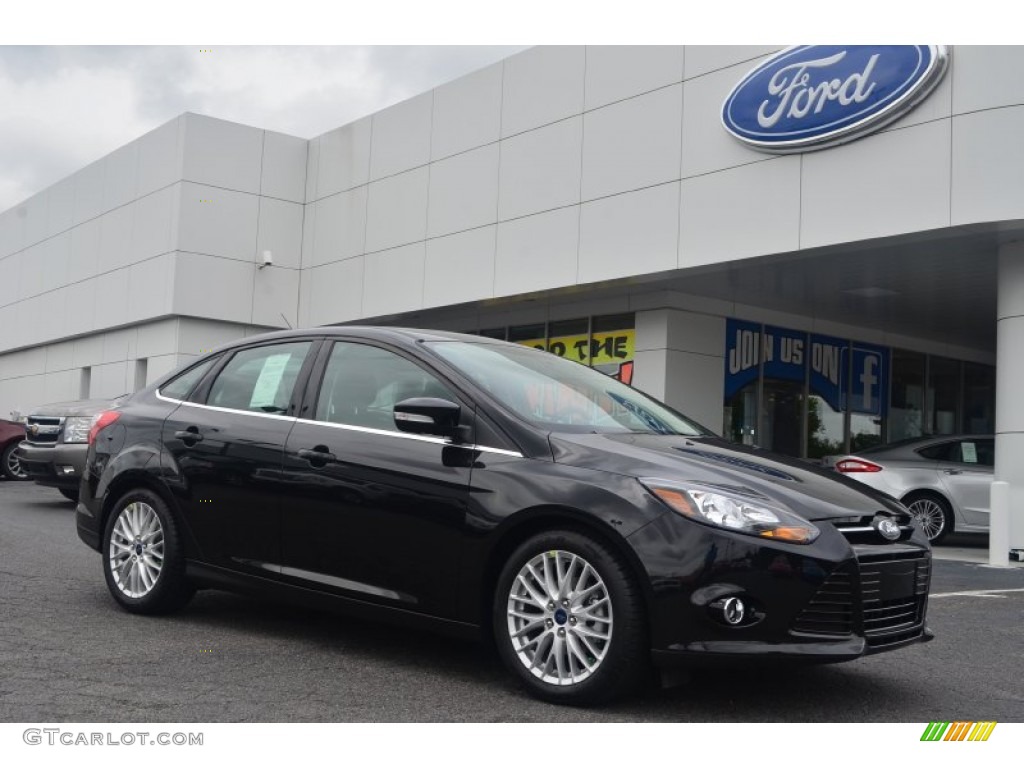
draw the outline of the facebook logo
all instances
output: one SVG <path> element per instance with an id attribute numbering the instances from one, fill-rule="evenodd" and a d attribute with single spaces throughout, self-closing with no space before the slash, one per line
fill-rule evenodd
<path id="1" fill-rule="evenodd" d="M 851 389 L 849 403 L 852 412 L 874 415 L 882 415 L 882 402 L 887 384 L 887 380 L 883 355 L 878 351 L 854 347 L 852 358 L 852 374 L 850 383 Z"/>

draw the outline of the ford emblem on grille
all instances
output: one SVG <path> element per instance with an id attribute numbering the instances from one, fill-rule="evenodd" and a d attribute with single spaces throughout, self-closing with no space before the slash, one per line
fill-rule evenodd
<path id="1" fill-rule="evenodd" d="M 29 425 L 27 430 L 30 435 L 34 436 L 38 435 L 39 431 L 39 426 L 36 424 Z"/>
<path id="2" fill-rule="evenodd" d="M 902 116 L 928 95 L 941 79 L 947 68 L 948 52 L 942 45 L 883 46 L 829 46 L 797 46 L 785 50 L 757 66 L 736 85 L 724 103 L 721 116 L 725 129 L 744 144 L 763 151 L 781 153 L 818 149 L 846 142 L 874 131 Z"/>
<path id="3" fill-rule="evenodd" d="M 900 526 L 891 519 L 884 518 L 875 521 L 874 526 L 881 536 L 886 539 L 892 541 L 898 540 L 901 534 Z"/>

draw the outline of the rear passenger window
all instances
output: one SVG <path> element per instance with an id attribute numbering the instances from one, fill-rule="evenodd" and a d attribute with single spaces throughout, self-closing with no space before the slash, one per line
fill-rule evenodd
<path id="1" fill-rule="evenodd" d="M 450 390 L 434 376 L 414 363 L 388 350 L 363 344 L 336 342 L 332 350 L 318 398 L 316 420 L 397 432 L 393 415 L 394 404 L 412 397 L 433 397 L 459 402 Z"/>
<path id="2" fill-rule="evenodd" d="M 917 450 L 918 454 L 927 459 L 937 461 L 956 462 L 960 462 L 960 448 L 958 442 L 947 442 L 925 447 Z"/>
<path id="3" fill-rule="evenodd" d="M 206 403 L 213 406 L 264 413 L 284 413 L 290 404 L 295 384 L 312 342 L 305 341 L 263 346 L 243 350 L 234 355 L 219 373 L 211 386 Z"/>
<path id="4" fill-rule="evenodd" d="M 217 358 L 211 358 L 187 370 L 160 388 L 159 393 L 166 397 L 181 400 L 186 399 L 196 385 L 210 369 Z"/>

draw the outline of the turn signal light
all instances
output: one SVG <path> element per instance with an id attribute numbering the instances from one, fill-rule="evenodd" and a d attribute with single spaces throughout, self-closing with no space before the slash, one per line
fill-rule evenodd
<path id="1" fill-rule="evenodd" d="M 874 472 L 882 471 L 883 467 L 867 461 L 859 459 L 846 459 L 836 463 L 835 468 L 838 472 L 845 473 Z"/>
<path id="2" fill-rule="evenodd" d="M 88 434 L 87 442 L 91 446 L 94 442 L 96 437 L 101 430 L 117 421 L 121 415 L 118 411 L 105 411 L 96 418 Z"/>

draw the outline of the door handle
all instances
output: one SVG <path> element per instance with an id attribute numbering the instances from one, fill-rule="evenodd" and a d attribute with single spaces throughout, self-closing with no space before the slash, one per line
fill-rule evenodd
<path id="1" fill-rule="evenodd" d="M 330 462 L 336 461 L 336 456 L 325 446 L 320 445 L 310 449 L 299 449 L 296 455 L 306 460 L 312 465 L 317 466 L 323 466 Z"/>
<path id="2" fill-rule="evenodd" d="M 963 470 L 955 469 L 947 469 L 943 472 L 948 475 L 959 475 L 963 474 Z"/>
<path id="3" fill-rule="evenodd" d="M 203 436 L 199 432 L 197 427 L 192 426 L 184 430 L 179 430 L 174 433 L 175 438 L 182 440 L 189 447 L 203 440 Z"/>

